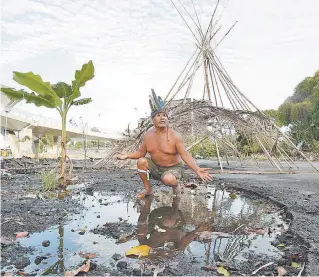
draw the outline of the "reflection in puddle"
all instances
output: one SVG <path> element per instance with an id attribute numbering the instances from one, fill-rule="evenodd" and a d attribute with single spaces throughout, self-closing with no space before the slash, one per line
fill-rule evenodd
<path id="1" fill-rule="evenodd" d="M 134 200 L 102 193 L 93 192 L 88 195 L 83 193 L 71 196 L 82 204 L 84 208 L 79 214 L 71 215 L 67 224 L 63 226 L 55 226 L 43 232 L 32 234 L 28 237 L 20 240 L 21 245 L 35 247 L 35 252 L 30 256 L 31 264 L 23 270 L 27 273 L 35 273 L 45 275 L 56 275 L 75 268 L 85 260 L 78 253 L 97 253 L 99 256 L 93 260 L 98 264 L 116 268 L 115 261 L 111 258 L 116 252 L 131 265 L 137 264 L 139 260 L 124 256 L 126 252 L 140 245 L 148 245 L 151 249 L 149 256 L 154 262 L 178 255 L 185 255 L 197 260 L 197 268 L 222 260 L 236 267 L 247 260 L 251 254 L 270 256 L 274 258 L 280 258 L 280 252 L 270 244 L 275 238 L 275 233 L 260 232 L 264 235 L 258 235 L 252 231 L 252 235 L 246 232 L 250 229 L 266 230 L 275 228 L 279 229 L 285 225 L 279 214 L 278 208 L 238 195 L 231 194 L 224 190 L 208 187 L 206 193 L 195 194 L 194 190 L 187 190 L 178 199 L 167 192 L 156 193 L 154 197 L 143 200 Z M 51 244 L 47 247 L 41 246 L 44 240 L 49 240 Z"/>

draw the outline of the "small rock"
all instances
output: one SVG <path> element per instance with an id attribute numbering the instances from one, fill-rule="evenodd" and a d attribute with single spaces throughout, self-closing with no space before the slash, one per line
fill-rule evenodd
<path id="1" fill-rule="evenodd" d="M 85 231 L 82 231 L 77 234 L 84 235 L 85 233 Z"/>
<path id="2" fill-rule="evenodd" d="M 167 242 L 165 245 L 166 247 L 170 249 L 174 249 L 175 247 L 175 243 L 173 242 Z"/>
<path id="3" fill-rule="evenodd" d="M 127 267 L 127 262 L 125 261 L 119 261 L 116 266 L 120 269 L 126 269 Z"/>
<path id="4" fill-rule="evenodd" d="M 71 232 L 74 232 L 76 230 L 72 229 L 71 228 Z"/>
<path id="5" fill-rule="evenodd" d="M 48 258 L 44 256 L 43 256 L 37 256 L 35 259 L 34 263 L 37 265 L 38 265 L 44 260 Z"/>
<path id="6" fill-rule="evenodd" d="M 42 242 L 42 246 L 47 247 L 50 245 L 50 241 L 48 240 L 46 240 Z"/>
<path id="7" fill-rule="evenodd" d="M 144 277 L 145 276 L 153 276 L 153 272 L 151 270 L 147 269 L 143 272 Z"/>
<path id="8" fill-rule="evenodd" d="M 118 218 L 120 222 L 121 221 L 124 219 L 120 217 Z"/>
<path id="9" fill-rule="evenodd" d="M 134 268 L 132 272 L 132 275 L 135 276 L 141 276 L 142 274 L 141 269 L 137 268 Z"/>
<path id="10" fill-rule="evenodd" d="M 97 200 L 100 202 L 98 203 L 102 203 L 102 199 Z"/>
<path id="11" fill-rule="evenodd" d="M 15 267 L 18 269 L 22 269 L 29 265 L 31 264 L 29 263 L 31 263 L 29 258 L 25 257 L 21 257 L 23 258 L 18 259 L 15 264 Z"/>
<path id="12" fill-rule="evenodd" d="M 117 261 L 121 259 L 121 255 L 117 253 L 115 253 L 112 257 L 113 260 Z"/>
<path id="13" fill-rule="evenodd" d="M 93 243 L 94 245 L 99 243 L 95 241 Z"/>
<path id="14" fill-rule="evenodd" d="M 97 215 L 97 218 L 100 218 L 100 215 Z"/>
<path id="15" fill-rule="evenodd" d="M 283 259 L 285 258 L 281 259 L 277 261 L 278 265 L 279 266 L 283 266 L 291 264 L 290 263 L 288 259 Z"/>
<path id="16" fill-rule="evenodd" d="M 5 237 L 2 237 L 0 238 L 1 246 L 7 246 L 11 244 L 12 244 L 12 242 L 9 238 Z"/>

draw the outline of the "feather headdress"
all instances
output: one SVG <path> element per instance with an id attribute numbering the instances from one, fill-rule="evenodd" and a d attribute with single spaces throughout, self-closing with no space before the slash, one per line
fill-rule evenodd
<path id="1" fill-rule="evenodd" d="M 165 104 L 161 97 L 156 95 L 156 94 L 154 90 L 155 89 L 151 89 L 151 94 L 149 96 L 149 102 L 151 110 L 151 116 L 153 119 L 156 115 L 157 114 L 161 112 L 165 112 L 164 108 Z"/>

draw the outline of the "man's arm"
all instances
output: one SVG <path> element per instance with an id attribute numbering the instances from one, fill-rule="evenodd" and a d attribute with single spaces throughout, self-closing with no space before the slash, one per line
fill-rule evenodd
<path id="1" fill-rule="evenodd" d="M 176 132 L 176 147 L 177 151 L 180 155 L 184 162 L 203 180 L 206 181 L 210 181 L 212 180 L 212 176 L 207 172 L 211 169 L 207 168 L 201 168 L 197 165 L 195 161 L 191 155 L 187 150 L 184 144 L 182 137 L 178 134 Z"/>
<path id="2" fill-rule="evenodd" d="M 178 134 L 176 134 L 176 147 L 177 151 L 180 155 L 184 162 L 195 172 L 197 172 L 200 168 L 196 163 L 192 156 L 191 155 L 187 150 L 184 144 L 182 137 Z"/>
<path id="3" fill-rule="evenodd" d="M 122 153 L 117 156 L 117 158 L 121 160 L 132 159 L 138 159 L 145 156 L 147 152 L 147 150 L 145 140 L 143 140 L 143 142 L 138 151 L 131 153 L 125 154 L 127 153 Z"/>
<path id="4" fill-rule="evenodd" d="M 138 159 L 142 157 L 146 157 L 145 156 L 147 152 L 146 148 L 146 144 L 144 140 L 143 141 L 143 142 L 138 151 L 137 151 L 133 153 L 127 154 L 127 158 L 130 159 Z"/>

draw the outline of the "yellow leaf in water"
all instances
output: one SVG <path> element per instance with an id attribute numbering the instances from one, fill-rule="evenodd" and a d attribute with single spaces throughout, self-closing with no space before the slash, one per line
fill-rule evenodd
<path id="1" fill-rule="evenodd" d="M 125 253 L 126 256 L 137 256 L 141 257 L 141 256 L 145 257 L 148 256 L 151 249 L 151 247 L 147 245 L 141 245 L 132 248 Z"/>
<path id="2" fill-rule="evenodd" d="M 226 270 L 223 266 L 219 266 L 217 270 L 217 272 L 225 276 L 230 276 L 230 274 L 227 270 L 227 268 Z"/>
<path id="3" fill-rule="evenodd" d="M 279 244 L 278 247 L 285 247 L 285 244 Z"/>
<path id="4" fill-rule="evenodd" d="M 238 196 L 234 193 L 231 193 L 230 196 L 232 199 L 236 199 L 237 197 Z"/>
<path id="5" fill-rule="evenodd" d="M 292 261 L 291 266 L 295 268 L 300 268 L 301 266 L 299 263 L 293 262 Z"/>

